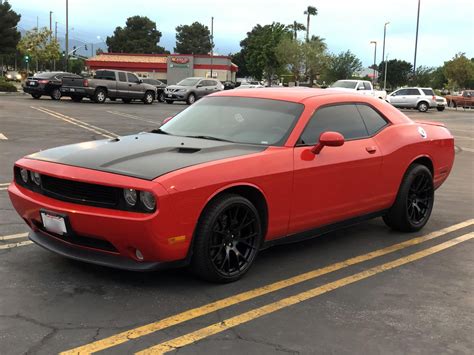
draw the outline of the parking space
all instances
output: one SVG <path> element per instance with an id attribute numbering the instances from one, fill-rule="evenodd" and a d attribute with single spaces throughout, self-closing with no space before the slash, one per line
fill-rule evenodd
<path id="1" fill-rule="evenodd" d="M 54 101 L 47 99 L 35 100 L 25 96 L 0 96 L 0 143 L 0 319 L 0 352 L 9 354 L 94 353 L 227 353 L 231 354 L 254 353 L 262 354 L 285 353 L 471 353 L 473 348 L 474 290 L 474 182 L 474 110 L 448 110 L 441 112 L 403 111 L 413 119 L 444 122 L 456 138 L 456 158 L 454 168 L 448 180 L 436 193 L 436 202 L 430 222 L 422 231 L 412 234 L 397 233 L 389 230 L 379 218 L 304 242 L 272 248 L 262 252 L 250 273 L 239 282 L 223 285 L 211 284 L 198 280 L 186 268 L 148 273 L 132 273 L 71 261 L 43 250 L 27 241 L 26 226 L 10 204 L 6 188 L 11 179 L 13 163 L 22 156 L 50 147 L 129 134 L 156 128 L 166 118 L 186 108 L 184 104 L 154 104 L 110 102 L 101 105 L 88 102 L 74 103 L 68 100 Z"/>

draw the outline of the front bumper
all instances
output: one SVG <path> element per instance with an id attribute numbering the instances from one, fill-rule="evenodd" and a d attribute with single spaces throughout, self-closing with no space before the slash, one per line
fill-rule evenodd
<path id="1" fill-rule="evenodd" d="M 186 101 L 187 99 L 187 95 L 189 95 L 185 92 L 181 93 L 175 93 L 177 92 L 171 93 L 169 93 L 165 91 L 164 94 L 164 99 L 170 101 Z"/>

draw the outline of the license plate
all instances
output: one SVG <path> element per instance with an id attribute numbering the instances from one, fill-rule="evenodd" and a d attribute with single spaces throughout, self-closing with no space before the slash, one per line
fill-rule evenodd
<path id="1" fill-rule="evenodd" d="M 36 82 L 32 81 L 30 81 L 29 84 L 29 86 L 35 86 L 36 84 Z"/>
<path id="2" fill-rule="evenodd" d="M 172 97 L 172 94 L 168 94 L 167 97 Z"/>
<path id="3" fill-rule="evenodd" d="M 73 88 L 68 89 L 71 91 L 69 92 L 74 92 L 76 90 Z"/>
<path id="4" fill-rule="evenodd" d="M 59 215 L 47 212 L 41 212 L 41 216 L 44 228 L 48 231 L 56 234 L 63 235 L 67 234 L 67 230 L 66 223 L 64 217 Z"/>

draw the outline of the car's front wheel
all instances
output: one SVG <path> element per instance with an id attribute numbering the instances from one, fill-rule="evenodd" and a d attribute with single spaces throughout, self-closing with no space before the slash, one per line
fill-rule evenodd
<path id="1" fill-rule="evenodd" d="M 143 101 L 146 104 L 152 104 L 154 100 L 154 96 L 155 96 L 153 92 L 149 91 L 147 91 L 144 96 Z"/>
<path id="2" fill-rule="evenodd" d="M 35 99 L 40 99 L 42 95 L 38 94 L 31 94 L 31 96 Z"/>
<path id="3" fill-rule="evenodd" d="M 187 99 L 186 101 L 188 105 L 192 105 L 196 100 L 196 96 L 192 93 L 190 94 L 189 94 Z"/>
<path id="4" fill-rule="evenodd" d="M 60 100 L 61 96 L 61 91 L 58 89 L 60 88 L 56 88 L 51 91 L 51 95 L 50 95 L 53 100 Z"/>
<path id="5" fill-rule="evenodd" d="M 160 102 L 164 102 L 165 100 L 165 96 L 164 92 L 162 92 L 158 94 L 158 101 Z"/>
<path id="6" fill-rule="evenodd" d="M 223 194 L 212 201 L 205 209 L 199 221 L 195 236 L 192 263 L 193 271 L 202 278 L 210 281 L 223 283 L 235 281 L 242 277 L 251 267 L 258 252 L 262 237 L 262 230 L 260 217 L 254 205 L 247 199 L 241 196 L 233 194 Z"/>
<path id="7" fill-rule="evenodd" d="M 440 112 L 445 110 L 445 107 L 443 106 L 439 107 L 437 107 L 437 110 L 440 111 Z"/>
<path id="8" fill-rule="evenodd" d="M 393 229 L 404 232 L 415 232 L 419 230 L 428 222 L 434 203 L 434 191 L 433 178 L 431 172 L 426 166 L 418 164 L 412 164 L 408 169 L 404 177 L 394 204 L 383 218 L 384 222 Z"/>

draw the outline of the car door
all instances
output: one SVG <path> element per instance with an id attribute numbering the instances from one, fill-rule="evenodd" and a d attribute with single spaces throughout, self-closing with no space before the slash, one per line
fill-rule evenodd
<path id="1" fill-rule="evenodd" d="M 207 93 L 207 92 L 209 89 L 208 85 L 207 80 L 200 80 L 196 85 L 196 94 L 197 98 L 200 98 L 208 94 Z"/>
<path id="2" fill-rule="evenodd" d="M 350 103 L 327 106 L 320 108 L 313 114 L 302 134 L 294 151 L 294 169 L 293 196 L 289 230 L 291 234 L 340 221 L 365 214 L 374 210 L 379 181 L 376 179 L 380 172 L 382 161 L 382 155 L 374 139 L 370 137 L 362 118 L 355 104 Z M 324 147 L 319 154 L 312 154 L 311 149 L 319 139 L 320 134 L 327 131 L 333 131 L 341 133 L 345 138 L 345 143 L 339 147 Z"/>
<path id="3" fill-rule="evenodd" d="M 391 94 L 390 97 L 390 102 L 393 106 L 398 107 L 406 107 L 407 105 L 407 98 L 408 90 L 406 89 L 399 89 Z"/>
<path id="4" fill-rule="evenodd" d="M 144 94 L 144 92 L 139 79 L 135 74 L 127 72 L 128 87 L 129 97 L 133 99 L 139 99 L 143 98 Z"/>
<path id="5" fill-rule="evenodd" d="M 413 108 L 417 107 L 418 102 L 420 99 L 422 94 L 421 94 L 419 89 L 415 88 L 410 88 L 412 89 L 407 89 L 406 102 L 405 108 L 406 107 Z"/>
<path id="6" fill-rule="evenodd" d="M 129 85 L 126 74 L 125 72 L 117 72 L 118 76 L 117 87 L 117 93 L 116 97 L 121 98 L 130 98 L 131 96 L 130 92 L 129 91 Z"/>

